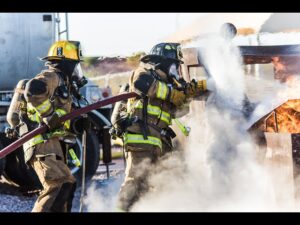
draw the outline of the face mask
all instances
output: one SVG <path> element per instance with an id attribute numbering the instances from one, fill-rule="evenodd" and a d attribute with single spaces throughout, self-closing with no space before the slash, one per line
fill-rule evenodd
<path id="1" fill-rule="evenodd" d="M 76 79 L 80 80 L 83 76 L 83 72 L 80 64 L 79 62 L 74 69 L 73 74 L 72 72 L 72 77 L 77 77 L 74 79 Z"/>
<path id="2" fill-rule="evenodd" d="M 174 62 L 170 67 L 169 70 L 169 74 L 170 76 L 176 78 L 174 79 L 178 80 L 180 79 L 180 75 L 176 65 Z"/>
<path id="3" fill-rule="evenodd" d="M 84 77 L 82 69 L 80 63 L 78 63 L 75 68 L 72 74 L 72 80 L 74 83 L 74 80 L 79 88 L 85 85 L 87 82 L 86 78 Z"/>

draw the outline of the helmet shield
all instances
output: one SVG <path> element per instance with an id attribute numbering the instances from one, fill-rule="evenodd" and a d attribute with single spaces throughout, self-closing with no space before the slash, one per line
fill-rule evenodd
<path id="1" fill-rule="evenodd" d="M 168 75 L 175 78 L 177 80 L 181 79 L 180 78 L 180 74 L 178 66 L 174 63 L 172 64 L 170 65 L 172 66 L 170 66 Z"/>
<path id="2" fill-rule="evenodd" d="M 75 68 L 72 74 L 71 80 L 76 83 L 77 87 L 80 88 L 84 86 L 86 83 L 87 85 L 87 80 L 84 75 L 83 72 L 82 68 L 80 64 L 81 63 L 78 63 Z"/>
<path id="3" fill-rule="evenodd" d="M 76 41 L 57 41 L 59 42 L 55 42 L 50 48 L 47 56 L 41 59 L 42 60 L 65 60 L 78 61 L 76 62 L 82 61 L 82 53 L 80 45 L 80 42 Z"/>
<path id="4" fill-rule="evenodd" d="M 79 80 L 83 78 L 84 77 L 81 65 L 79 62 L 74 69 L 73 73 L 72 74 L 72 78 L 74 77 L 75 80 L 79 79 L 77 80 Z"/>

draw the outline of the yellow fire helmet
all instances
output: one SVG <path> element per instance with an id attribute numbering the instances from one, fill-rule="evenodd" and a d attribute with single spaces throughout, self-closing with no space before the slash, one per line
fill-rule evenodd
<path id="1" fill-rule="evenodd" d="M 62 40 L 54 43 L 50 48 L 46 57 L 41 58 L 41 60 L 63 60 L 82 61 L 81 56 L 82 58 L 82 54 L 79 41 L 70 41 Z"/>

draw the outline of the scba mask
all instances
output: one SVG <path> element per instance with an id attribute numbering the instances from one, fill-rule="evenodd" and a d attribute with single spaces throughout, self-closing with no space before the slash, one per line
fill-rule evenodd
<path id="1" fill-rule="evenodd" d="M 72 82 L 75 83 L 76 83 L 77 87 L 80 88 L 87 84 L 87 80 L 84 75 L 81 67 L 80 63 L 78 63 L 75 68 L 72 74 Z"/>
<path id="2" fill-rule="evenodd" d="M 177 65 L 175 63 L 171 64 L 171 65 L 169 69 L 169 73 L 168 73 L 170 77 L 172 77 L 178 81 L 179 81 L 181 76 L 180 75 L 179 69 L 179 65 Z"/>

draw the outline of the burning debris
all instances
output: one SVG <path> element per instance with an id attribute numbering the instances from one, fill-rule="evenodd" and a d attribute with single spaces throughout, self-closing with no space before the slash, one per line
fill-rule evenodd
<path id="1" fill-rule="evenodd" d="M 297 73 L 300 69 L 295 62 L 299 57 L 293 58 L 273 57 L 275 79 L 279 79 L 282 83 L 280 90 L 273 97 L 272 101 L 263 101 L 253 114 L 253 117 L 257 117 L 256 122 L 250 127 L 249 131 L 256 137 L 262 164 L 268 172 L 271 179 L 274 196 L 277 205 L 281 207 L 287 207 L 291 210 L 295 210 L 299 209 L 300 194 L 299 189 L 300 185 L 299 180 L 300 176 L 300 125 L 300 97 L 298 93 L 300 85 Z M 266 108 L 261 113 L 257 113 L 262 109 L 259 107 Z"/>
<path id="2" fill-rule="evenodd" d="M 285 102 L 279 106 L 274 109 L 269 113 L 262 118 L 255 124 L 254 123 L 253 128 L 258 129 L 264 132 L 281 133 L 300 133 L 300 100 L 298 99 L 292 99 Z"/>
<path id="3" fill-rule="evenodd" d="M 300 61 L 300 57 L 298 56 L 285 56 L 277 57 L 272 57 L 272 62 L 274 66 L 274 78 L 280 80 L 281 82 L 285 82 L 290 83 L 294 81 L 295 75 L 299 74 L 300 70 L 300 66 L 298 62 Z"/>

